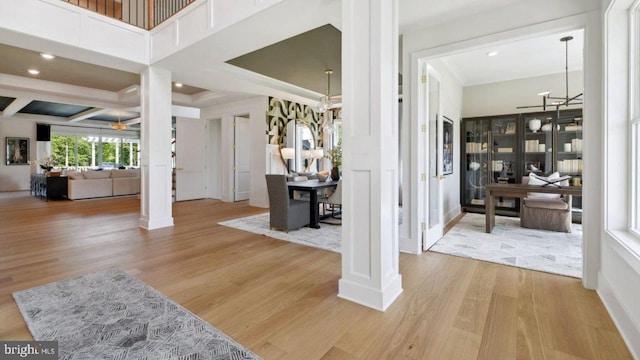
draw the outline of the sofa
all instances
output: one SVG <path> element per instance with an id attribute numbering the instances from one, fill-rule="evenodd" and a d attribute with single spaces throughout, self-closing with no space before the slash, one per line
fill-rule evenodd
<path id="1" fill-rule="evenodd" d="M 68 181 L 68 198 L 72 200 L 118 196 L 133 195 L 140 193 L 140 174 L 139 169 L 115 169 L 113 170 L 99 170 L 101 171 L 92 170 L 80 172 L 74 171 L 67 171 Z"/>

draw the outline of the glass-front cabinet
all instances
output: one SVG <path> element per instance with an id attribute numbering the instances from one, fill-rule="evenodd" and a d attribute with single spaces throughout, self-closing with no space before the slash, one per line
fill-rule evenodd
<path id="1" fill-rule="evenodd" d="M 518 115 L 507 115 L 464 119 L 462 131 L 465 149 L 461 163 L 466 167 L 461 170 L 463 186 L 461 187 L 463 208 L 467 211 L 484 211 L 485 187 L 487 183 L 516 183 L 519 172 L 517 168 L 519 147 L 518 128 Z M 498 213 L 516 213 L 519 206 L 517 198 L 498 198 L 496 204 Z"/>
<path id="2" fill-rule="evenodd" d="M 557 171 L 562 175 L 571 175 L 571 185 L 576 186 L 582 185 L 582 109 L 519 114 L 466 118 L 462 119 L 462 129 L 461 133 L 463 149 L 461 156 L 461 199 L 463 210 L 473 212 L 484 212 L 485 186 L 489 183 L 521 183 L 522 177 L 532 172 L 544 176 Z M 519 215 L 519 198 L 497 198 L 496 203 L 496 213 L 506 215 Z M 580 219 L 581 197 L 573 196 L 574 220 Z"/>

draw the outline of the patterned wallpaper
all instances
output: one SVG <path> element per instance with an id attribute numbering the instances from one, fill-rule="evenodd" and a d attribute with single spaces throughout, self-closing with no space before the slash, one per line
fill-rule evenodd
<path id="1" fill-rule="evenodd" d="M 267 124 L 267 143 L 277 145 L 279 142 L 279 138 L 290 121 L 296 120 L 308 124 L 316 140 L 316 147 L 322 147 L 322 141 L 320 121 L 320 116 L 312 107 L 281 99 L 269 97 L 269 104 L 266 118 Z"/>

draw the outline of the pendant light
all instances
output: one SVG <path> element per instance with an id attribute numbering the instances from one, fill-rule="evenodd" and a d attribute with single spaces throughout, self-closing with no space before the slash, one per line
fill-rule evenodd
<path id="1" fill-rule="evenodd" d="M 330 69 L 326 69 L 328 70 L 325 70 L 325 74 L 327 74 L 327 91 L 325 96 L 321 98 L 316 108 L 319 113 L 323 114 L 327 112 L 332 106 L 333 104 L 330 97 L 330 80 L 331 74 L 334 72 Z"/>
<path id="2" fill-rule="evenodd" d="M 116 123 L 114 122 L 110 123 L 110 126 L 114 129 L 118 131 L 120 131 L 128 128 L 129 126 L 129 125 L 121 123 L 121 120 L 119 115 L 118 118 L 118 122 Z"/>
<path id="3" fill-rule="evenodd" d="M 545 111 L 547 106 L 555 106 L 557 111 L 561 105 L 562 106 L 578 105 L 583 103 L 582 97 L 583 93 L 580 93 L 572 97 L 569 97 L 568 82 L 568 43 L 574 38 L 571 36 L 561 37 L 560 41 L 565 43 L 565 88 L 566 92 L 564 97 L 555 97 L 551 96 L 549 91 L 538 93 L 539 96 L 542 96 L 543 101 L 542 105 L 524 106 L 520 106 L 516 107 L 517 109 L 534 108 L 542 107 Z M 551 101 L 549 104 L 549 99 Z"/>

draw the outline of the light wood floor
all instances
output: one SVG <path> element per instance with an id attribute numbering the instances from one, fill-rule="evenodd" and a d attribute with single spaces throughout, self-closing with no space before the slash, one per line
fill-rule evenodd
<path id="1" fill-rule="evenodd" d="M 216 225 L 220 221 L 265 211 L 242 203 L 231 204 L 210 200 L 174 203 L 175 227 L 151 231 L 138 228 L 139 199 L 121 198 L 87 201 L 43 201 L 30 197 L 0 199 L 0 340 L 32 339 L 11 296 L 12 292 L 114 266 L 133 274 L 266 359 L 631 359 L 630 354 L 595 292 L 584 289 L 576 279 L 429 252 L 418 256 L 401 254 L 400 263 L 404 292 L 386 312 L 378 312 L 336 297 L 340 270 L 340 255 Z"/>

